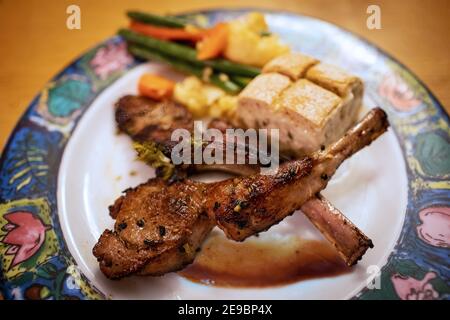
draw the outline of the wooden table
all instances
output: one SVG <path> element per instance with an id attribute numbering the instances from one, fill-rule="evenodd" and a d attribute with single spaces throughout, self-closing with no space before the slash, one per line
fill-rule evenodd
<path id="1" fill-rule="evenodd" d="M 187 1 L 161 0 L 114 1 L 102 0 L 46 0 L 0 0 L 0 125 L 0 149 L 2 149 L 11 131 L 31 100 L 50 78 L 75 57 L 100 41 L 115 33 L 118 27 L 126 24 L 124 13 L 126 9 L 136 8 L 157 13 L 172 13 L 198 9 L 228 7 L 255 7 L 286 10 L 316 17 L 329 21 L 363 36 L 387 51 L 411 68 L 430 88 L 449 111 L 450 103 L 450 40 L 450 0 L 386 0 L 382 1 L 370 0 L 245 0 L 191 0 Z M 366 26 L 366 10 L 369 4 L 377 4 L 381 7 L 382 17 L 382 30 L 368 30 Z M 82 30 L 67 30 L 66 25 L 66 7 L 71 4 L 78 4 L 81 9 Z"/>

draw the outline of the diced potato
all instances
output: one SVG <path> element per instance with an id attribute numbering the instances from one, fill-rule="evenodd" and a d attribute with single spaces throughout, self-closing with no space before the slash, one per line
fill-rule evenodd
<path id="1" fill-rule="evenodd" d="M 213 118 L 225 118 L 229 119 L 233 117 L 236 109 L 237 107 L 237 96 L 232 96 L 226 95 L 221 97 L 210 107 L 209 111 L 209 115 Z"/>
<path id="2" fill-rule="evenodd" d="M 209 107 L 221 97 L 225 95 L 224 91 L 212 85 L 206 84 L 196 77 L 191 76 L 176 84 L 174 91 L 174 97 L 176 101 L 186 106 L 193 114 L 197 118 L 209 115 Z"/>
<path id="3" fill-rule="evenodd" d="M 242 18 L 229 22 L 229 31 L 227 47 L 224 54 L 226 58 L 241 63 L 260 67 L 275 57 L 290 51 L 288 46 L 280 42 L 278 37 L 268 33 L 268 27 L 265 21 L 264 15 L 260 13 L 250 13 Z"/>
<path id="4" fill-rule="evenodd" d="M 263 14 L 256 12 L 251 12 L 242 19 L 246 21 L 245 22 L 248 28 L 253 31 L 258 33 L 267 31 L 268 30 L 268 26 L 265 20 L 265 18 Z"/>

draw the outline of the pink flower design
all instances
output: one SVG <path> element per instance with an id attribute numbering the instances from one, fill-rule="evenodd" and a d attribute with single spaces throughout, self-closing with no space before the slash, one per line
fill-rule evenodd
<path id="1" fill-rule="evenodd" d="M 9 268 L 11 268 L 33 256 L 41 247 L 45 240 L 45 231 L 52 227 L 43 224 L 41 220 L 30 212 L 22 211 L 17 211 L 4 215 L 4 217 L 8 223 L 1 229 L 7 232 L 7 233 L 1 242 L 9 246 L 6 252 L 6 255 L 15 255 Z"/>
<path id="2" fill-rule="evenodd" d="M 107 46 L 103 47 L 98 50 L 93 58 L 90 62 L 90 64 L 94 70 L 95 74 L 102 80 L 104 80 L 111 74 L 117 71 L 124 70 L 126 66 L 132 62 L 132 58 L 127 52 L 125 43 L 118 44 L 108 44 Z"/>
<path id="3" fill-rule="evenodd" d="M 422 224 L 417 227 L 417 232 L 420 239 L 429 244 L 433 246 L 439 247 L 450 248 L 450 207 L 431 207 L 420 211 L 419 216 Z"/>
<path id="4" fill-rule="evenodd" d="M 397 110 L 402 111 L 410 111 L 421 104 L 421 100 L 416 97 L 414 93 L 403 80 L 400 76 L 396 75 L 389 75 L 385 76 L 378 90 L 380 95 L 388 100 Z"/>
<path id="5" fill-rule="evenodd" d="M 399 274 L 395 274 L 390 278 L 393 284 L 396 292 L 400 299 L 405 300 L 430 300 L 437 299 L 439 296 L 438 292 L 434 289 L 430 281 L 436 277 L 436 274 L 433 272 L 428 272 L 422 280 L 418 280 L 411 277 L 403 276 Z"/>

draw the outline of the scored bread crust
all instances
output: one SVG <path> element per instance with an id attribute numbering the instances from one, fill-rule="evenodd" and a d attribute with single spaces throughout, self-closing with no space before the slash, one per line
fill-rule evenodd
<path id="1" fill-rule="evenodd" d="M 297 53 L 289 53 L 276 58 L 264 66 L 263 73 L 251 81 L 239 96 L 235 120 L 235 124 L 247 128 L 262 128 L 279 130 L 280 152 L 296 157 L 303 156 L 328 145 L 335 141 L 357 121 L 361 107 L 364 88 L 361 79 L 345 72 L 337 67 L 323 63 L 313 58 Z"/>

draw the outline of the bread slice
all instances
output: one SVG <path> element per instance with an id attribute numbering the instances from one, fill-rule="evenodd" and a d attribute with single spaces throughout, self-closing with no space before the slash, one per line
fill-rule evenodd
<path id="1" fill-rule="evenodd" d="M 363 89 L 362 80 L 355 76 L 351 75 L 347 73 L 343 70 L 335 66 L 329 64 L 321 63 L 318 64 L 313 66 L 306 72 L 306 78 L 311 81 L 319 85 L 324 88 L 333 92 L 343 98 L 352 93 L 356 89 Z M 363 92 L 359 92 L 360 94 Z"/>
<path id="2" fill-rule="evenodd" d="M 263 74 L 252 80 L 239 96 L 236 116 L 238 125 L 248 128 L 266 128 L 279 130 L 280 151 L 295 157 L 303 156 L 326 146 L 335 141 L 345 133 L 356 121 L 362 104 L 363 88 L 363 83 L 358 77 L 351 75 L 336 67 L 321 63 L 314 59 L 300 54 L 292 53 L 276 58 L 268 63 L 263 69 Z"/>
<path id="3" fill-rule="evenodd" d="M 274 112 L 273 107 L 278 96 L 288 87 L 292 84 L 291 80 L 288 77 L 278 73 L 265 73 L 267 74 L 262 74 L 253 79 L 239 95 L 238 104 L 238 126 L 242 126 L 246 128 L 254 128 L 256 129 L 268 126 L 264 117 L 262 119 L 259 115 L 269 114 Z"/>
<path id="4" fill-rule="evenodd" d="M 308 69 L 313 66 L 319 62 L 318 60 L 309 56 L 298 53 L 288 53 L 275 58 L 267 63 L 263 68 L 263 73 L 270 73 L 274 72 L 282 74 L 287 76 L 293 80 L 297 80 L 303 77 Z"/>

